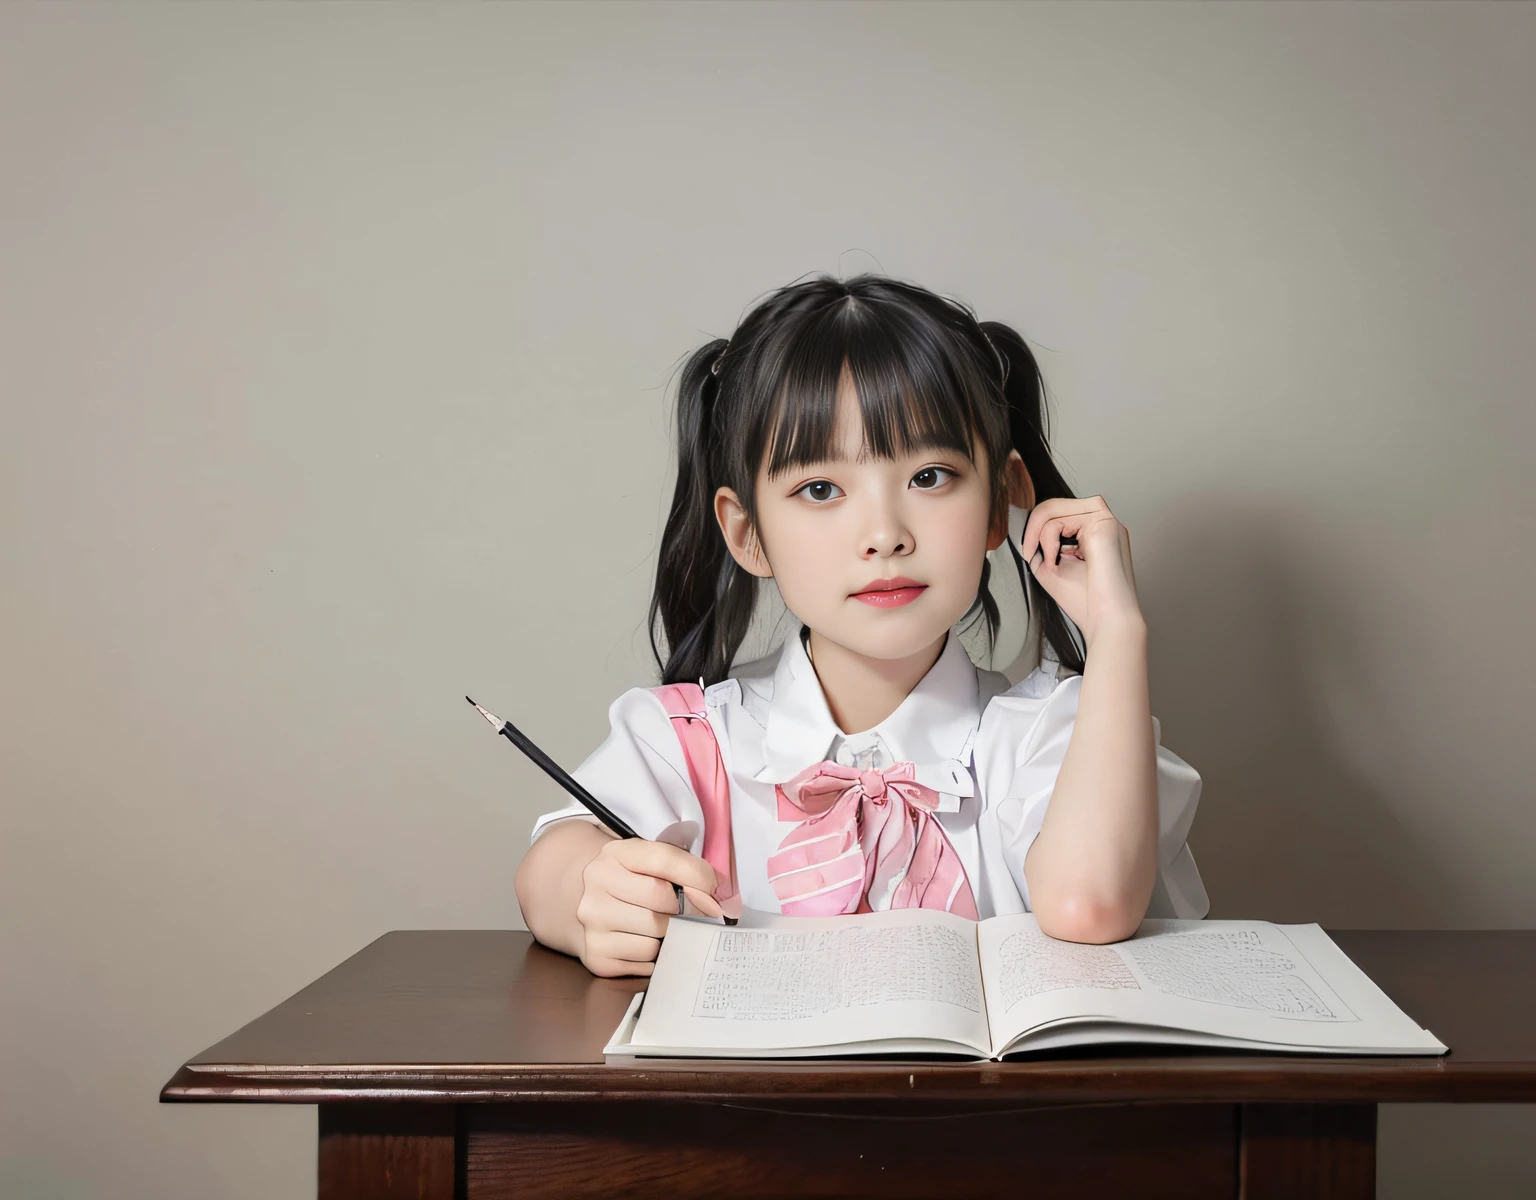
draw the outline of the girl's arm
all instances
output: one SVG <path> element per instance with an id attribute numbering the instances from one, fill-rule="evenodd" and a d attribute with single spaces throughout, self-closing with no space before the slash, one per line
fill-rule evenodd
<path id="1" fill-rule="evenodd" d="M 1158 825 L 1157 762 L 1149 697 L 1146 623 L 1138 614 L 1100 623 L 1089 646 L 1073 730 L 1040 831 L 1026 855 L 1024 867 L 1032 907 L 1045 934 L 1064 940 L 1104 944 L 1130 937 L 1144 918 L 1156 880 Z"/>
<path id="2" fill-rule="evenodd" d="M 537 819 L 532 842 L 517 869 L 514 886 L 528 929 L 542 945 L 577 957 L 596 975 L 648 975 L 671 916 L 680 912 L 673 884 L 680 884 L 698 912 L 708 916 L 722 915 L 712 895 L 718 883 L 708 862 L 677 846 L 640 837 L 620 838 L 597 823 L 577 801 Z M 624 692 L 609 706 L 610 735 L 576 770 L 573 777 L 633 827 L 643 832 L 662 831 L 698 809 L 670 716 L 650 689 L 635 687 Z M 677 752 L 676 762 L 654 748 L 658 745 Z"/>
<path id="3" fill-rule="evenodd" d="M 1102 496 L 1050 498 L 1033 507 L 1021 538 L 1021 552 L 1036 578 L 1082 632 L 1087 653 L 1074 726 L 1041 828 L 1027 853 L 1024 868 L 1032 908 L 1046 934 L 1071 941 L 1101 943 L 1129 938 L 1144 917 L 1156 882 L 1159 814 L 1156 744 L 1150 709 L 1147 658 L 1147 626 L 1136 595 L 1128 532 L 1112 514 Z M 1062 547 L 1062 536 L 1075 536 L 1076 548 Z"/>

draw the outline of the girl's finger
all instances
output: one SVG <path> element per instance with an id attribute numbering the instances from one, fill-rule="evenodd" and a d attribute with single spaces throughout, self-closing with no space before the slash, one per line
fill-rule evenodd
<path id="1" fill-rule="evenodd" d="M 1052 520 L 1064 518 L 1085 516 L 1094 510 L 1094 506 L 1078 498 L 1058 497 L 1042 501 L 1031 510 L 1020 539 L 1020 552 L 1027 562 L 1035 557 L 1044 527 Z"/>
<path id="2" fill-rule="evenodd" d="M 1061 564 L 1061 526 L 1064 518 L 1053 516 L 1040 528 L 1040 544 L 1037 548 L 1041 567 L 1054 567 Z"/>
<path id="3" fill-rule="evenodd" d="M 1051 566 L 1059 565 L 1060 539 L 1062 531 L 1060 517 L 1047 522 L 1042 532 L 1041 545 L 1044 563 Z"/>
<path id="4" fill-rule="evenodd" d="M 621 901 L 647 909 L 659 914 L 673 915 L 679 911 L 678 901 L 672 884 L 665 879 L 637 872 L 625 871 L 613 878 L 608 886 L 609 893 Z"/>
<path id="5" fill-rule="evenodd" d="M 642 905 L 629 903 L 613 895 L 609 894 L 592 899 L 589 912 L 584 922 L 588 928 L 622 932 L 655 938 L 663 937 L 670 915 L 676 915 L 675 901 L 671 912 L 663 913 Z"/>
<path id="6" fill-rule="evenodd" d="M 621 931 L 605 931 L 588 936 L 586 942 L 587 952 L 593 955 L 635 963 L 655 961 L 658 953 L 660 941 L 656 938 L 644 937 Z"/>
<path id="7" fill-rule="evenodd" d="M 684 885 L 684 894 L 699 912 L 706 916 L 713 917 L 720 917 L 724 915 L 723 911 L 719 903 L 713 896 L 692 887 Z"/>
<path id="8" fill-rule="evenodd" d="M 650 976 L 654 969 L 654 962 L 624 962 L 612 959 L 592 956 L 590 954 L 582 959 L 594 976 L 608 978 L 630 976 Z"/>
<path id="9" fill-rule="evenodd" d="M 620 840 L 610 853 L 630 871 L 651 875 L 671 883 L 680 883 L 711 892 L 717 885 L 718 881 L 713 869 L 707 861 L 678 847 L 665 843 L 634 838 Z"/>
<path id="10" fill-rule="evenodd" d="M 1045 523 L 1051 518 L 1053 501 L 1047 500 L 1036 505 L 1030 512 L 1020 538 L 1020 552 L 1027 562 L 1033 563 L 1039 546 L 1039 539 Z"/>

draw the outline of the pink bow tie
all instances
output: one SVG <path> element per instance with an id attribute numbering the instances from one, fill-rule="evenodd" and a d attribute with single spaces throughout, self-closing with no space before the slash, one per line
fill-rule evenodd
<path id="1" fill-rule="evenodd" d="M 880 770 L 861 770 L 828 760 L 809 767 L 776 789 L 779 820 L 800 820 L 767 861 L 769 879 L 785 915 L 820 916 L 872 911 L 869 897 L 889 897 L 888 908 L 933 907 L 977 920 L 976 904 L 958 854 L 935 816 L 940 794 L 914 780 L 915 764 L 906 761 Z"/>

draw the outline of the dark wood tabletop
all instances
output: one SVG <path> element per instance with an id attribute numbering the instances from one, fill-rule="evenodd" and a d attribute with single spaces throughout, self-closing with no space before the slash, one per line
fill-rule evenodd
<path id="1" fill-rule="evenodd" d="M 386 934 L 272 1010 L 188 1061 L 162 1089 L 161 1100 L 315 1103 L 369 1100 L 458 1103 L 644 1099 L 911 1102 L 918 1099 L 983 1108 L 1149 1102 L 1536 1102 L 1536 931 L 1327 931 L 1342 950 L 1412 1018 L 1452 1049 L 1444 1057 L 1294 1056 L 1204 1050 L 1091 1053 L 1007 1062 L 655 1059 L 636 1064 L 604 1064 L 602 1050 L 645 978 L 596 979 L 575 959 L 547 950 L 522 931 L 399 931 Z"/>

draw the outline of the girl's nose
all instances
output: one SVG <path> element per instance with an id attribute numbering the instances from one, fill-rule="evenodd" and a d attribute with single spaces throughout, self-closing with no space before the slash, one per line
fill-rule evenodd
<path id="1" fill-rule="evenodd" d="M 906 518 L 909 514 L 904 511 L 904 491 L 892 490 L 892 485 L 884 483 L 868 489 L 861 498 L 865 503 L 859 518 L 863 523 L 862 553 L 883 556 L 911 553 L 914 548 L 915 538 Z"/>
<path id="2" fill-rule="evenodd" d="M 898 517 L 893 515 L 880 520 L 870 530 L 865 539 L 866 554 L 887 555 L 910 553 L 913 547 L 914 539 L 911 532 Z"/>

